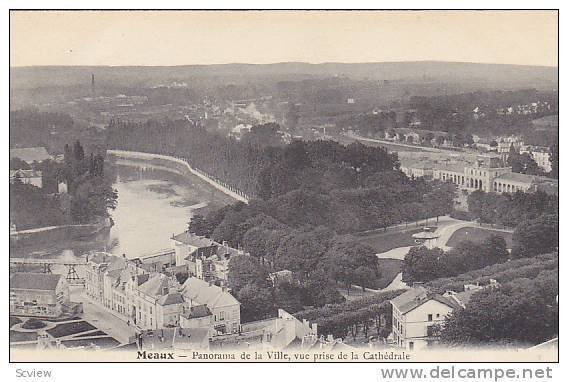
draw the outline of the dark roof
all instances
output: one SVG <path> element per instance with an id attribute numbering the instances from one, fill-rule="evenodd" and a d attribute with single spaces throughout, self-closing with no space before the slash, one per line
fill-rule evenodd
<path id="1" fill-rule="evenodd" d="M 200 318 L 210 316 L 212 315 L 212 313 L 208 307 L 206 306 L 208 305 L 202 304 L 204 305 L 199 305 L 190 307 L 189 312 L 184 313 L 184 317 L 189 318 L 187 319 Z"/>
<path id="2" fill-rule="evenodd" d="M 457 293 L 455 297 L 460 302 L 464 305 L 464 306 L 468 304 L 474 294 L 480 291 L 479 289 L 470 289 L 465 291 Z"/>
<path id="3" fill-rule="evenodd" d="M 140 274 L 136 276 L 137 286 L 139 286 L 149 280 L 150 275 L 146 273 L 144 274 Z"/>
<path id="4" fill-rule="evenodd" d="M 10 276 L 10 289 L 17 289 L 38 290 L 51 291 L 55 290 L 58 283 L 62 275 L 39 273 L 23 273 L 12 273 Z"/>
<path id="5" fill-rule="evenodd" d="M 425 287 L 419 286 L 410 289 L 404 293 L 391 300 L 392 304 L 397 307 L 401 314 L 405 314 L 427 302 L 427 301 L 434 300 L 446 305 L 454 309 L 459 308 L 458 304 L 440 295 L 430 293 Z"/>
<path id="6" fill-rule="evenodd" d="M 157 302 L 159 304 L 163 306 L 173 305 L 178 304 L 180 304 L 184 302 L 183 296 L 178 292 L 173 292 L 175 293 L 170 293 L 166 295 L 161 297 Z"/>

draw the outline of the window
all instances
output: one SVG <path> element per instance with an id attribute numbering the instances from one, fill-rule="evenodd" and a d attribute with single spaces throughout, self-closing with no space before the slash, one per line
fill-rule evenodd
<path id="1" fill-rule="evenodd" d="M 440 316 L 440 314 L 438 314 L 437 313 L 436 318 L 439 318 Z"/>
<path id="2" fill-rule="evenodd" d="M 428 321 L 432 321 L 433 319 L 433 315 L 432 314 L 428 314 Z"/>
<path id="3" fill-rule="evenodd" d="M 414 342 L 410 341 L 409 344 L 409 350 L 413 350 L 414 348 Z"/>

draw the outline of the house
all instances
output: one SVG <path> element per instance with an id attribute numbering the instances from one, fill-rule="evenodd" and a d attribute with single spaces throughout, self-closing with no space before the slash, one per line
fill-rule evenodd
<path id="1" fill-rule="evenodd" d="M 293 272 L 289 270 L 284 269 L 284 270 L 277 271 L 272 273 L 269 273 L 269 277 L 271 282 L 273 286 L 275 286 L 280 282 L 285 282 L 292 283 L 293 281 Z"/>
<path id="2" fill-rule="evenodd" d="M 461 307 L 452 300 L 441 295 L 432 293 L 422 286 L 418 286 L 410 289 L 402 294 L 391 300 L 392 312 L 392 334 L 396 346 L 410 350 L 420 350 L 425 349 L 437 343 L 439 330 L 447 316 L 455 310 Z"/>
<path id="3" fill-rule="evenodd" d="M 478 283 L 474 284 L 464 284 L 464 290 L 460 292 L 450 291 L 446 291 L 443 296 L 457 303 L 460 307 L 465 308 L 471 299 L 474 294 L 482 290 L 489 289 L 495 289 L 500 287 L 500 284 L 494 279 L 490 279 L 489 284 L 483 286 Z"/>
<path id="4" fill-rule="evenodd" d="M 540 168 L 549 173 L 552 169 L 552 164 L 550 158 L 551 157 L 549 149 L 545 147 L 531 146 L 522 146 L 519 151 L 520 154 L 528 153 L 530 155 Z"/>
<path id="5" fill-rule="evenodd" d="M 102 303 L 106 302 L 104 295 L 104 273 L 107 271 L 111 271 L 117 269 L 123 269 L 126 263 L 126 259 L 125 258 L 102 252 L 94 252 L 91 256 L 87 256 L 87 263 L 85 269 L 85 291 L 88 296 Z"/>
<path id="6" fill-rule="evenodd" d="M 194 277 L 189 277 L 181 287 L 180 291 L 185 300 L 188 304 L 190 312 L 191 312 L 191 306 L 200 305 L 205 305 L 213 315 L 213 319 L 211 323 L 212 328 L 221 333 L 238 332 L 240 328 L 240 304 L 228 291 L 227 287 L 214 285 L 212 282 L 208 282 Z M 185 316 L 183 321 L 188 322 L 190 319 L 185 320 Z"/>
<path id="7" fill-rule="evenodd" d="M 95 253 L 88 261 L 86 266 L 85 289 L 87 296 L 125 321 L 133 324 L 142 329 L 155 329 L 163 327 L 179 325 L 179 318 L 185 301 L 179 292 L 180 285 L 174 277 L 158 272 L 148 272 L 140 259 L 129 259 L 106 253 Z"/>
<path id="8" fill-rule="evenodd" d="M 182 309 L 182 313 L 180 316 L 180 327 L 185 328 L 211 328 L 214 322 L 213 319 L 213 314 L 206 304 L 190 306 L 183 305 Z"/>
<path id="9" fill-rule="evenodd" d="M 88 260 L 86 268 L 85 287 L 87 296 L 112 312 L 116 316 L 136 326 L 141 330 L 152 330 L 170 327 L 197 328 L 206 328 L 223 333 L 239 331 L 240 325 L 240 303 L 230 294 L 225 286 L 220 287 L 204 280 L 191 276 L 181 286 L 176 278 L 166 271 L 154 271 L 152 266 L 149 270 L 141 259 L 129 259 L 106 253 L 95 253 Z"/>
<path id="10" fill-rule="evenodd" d="M 186 267 L 189 275 L 207 281 L 215 281 L 228 282 L 229 262 L 234 256 L 245 255 L 244 251 L 230 247 L 226 241 L 219 243 L 208 238 L 187 231 L 180 234 L 173 236 L 171 240 L 175 253 L 175 262 L 176 266 L 182 266 Z"/>
<path id="11" fill-rule="evenodd" d="M 212 240 L 202 236 L 197 235 L 188 231 L 172 236 L 171 240 L 172 246 L 175 251 L 175 262 L 177 266 L 186 264 L 186 258 L 190 255 L 201 249 L 201 250 L 215 246 L 216 243 Z"/>
<path id="12" fill-rule="evenodd" d="M 431 179 L 433 176 L 433 164 L 420 160 L 421 161 L 410 160 L 412 161 L 404 161 L 400 166 L 400 170 L 406 175 L 411 178 L 420 178 Z"/>
<path id="13" fill-rule="evenodd" d="M 477 141 L 475 143 L 475 147 L 486 152 L 494 151 L 495 153 L 498 149 L 498 143 L 488 138 L 478 137 Z"/>
<path id="14" fill-rule="evenodd" d="M 45 160 L 52 159 L 52 155 L 49 155 L 45 147 L 34 147 L 30 148 L 10 148 L 10 159 L 17 158 L 31 165 L 35 162 L 41 162 Z"/>
<path id="15" fill-rule="evenodd" d="M 42 172 L 37 170 L 25 170 L 19 169 L 21 170 L 10 170 L 10 183 L 12 184 L 18 180 L 25 184 L 30 184 L 42 189 Z"/>
<path id="16" fill-rule="evenodd" d="M 65 278 L 60 275 L 41 273 L 18 273 L 10 273 L 10 314 L 14 315 L 38 317 L 48 317 L 53 318 L 61 316 L 64 311 L 65 305 L 69 303 L 69 288 Z"/>

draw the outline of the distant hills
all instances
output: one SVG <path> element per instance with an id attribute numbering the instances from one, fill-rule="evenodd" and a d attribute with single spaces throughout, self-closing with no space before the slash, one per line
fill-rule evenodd
<path id="1" fill-rule="evenodd" d="M 543 90 L 556 90 L 558 86 L 558 72 L 556 67 L 425 61 L 415 62 L 350 63 L 331 63 L 313 64 L 298 62 L 292 62 L 269 64 L 229 64 L 207 65 L 169 66 L 57 66 L 13 67 L 10 74 L 11 89 L 62 86 L 90 85 L 91 74 L 95 74 L 97 83 L 109 86 L 154 86 L 175 81 L 210 80 L 226 83 L 238 83 L 252 81 L 256 79 L 281 81 L 328 77 L 346 77 L 356 80 L 396 81 L 401 80 L 411 82 L 439 82 L 483 85 L 492 88 L 509 88 L 532 87 Z"/>

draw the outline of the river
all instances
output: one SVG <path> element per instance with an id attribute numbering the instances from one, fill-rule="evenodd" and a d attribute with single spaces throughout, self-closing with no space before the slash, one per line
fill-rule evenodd
<path id="1" fill-rule="evenodd" d="M 231 198 L 223 194 L 195 176 L 181 176 L 164 170 L 148 170 L 148 166 L 143 170 L 132 163 L 115 165 L 117 178 L 113 186 L 118 192 L 118 201 L 116 209 L 110 212 L 115 225 L 87 238 L 56 240 L 11 248 L 11 257 L 27 256 L 57 258 L 70 258 L 84 255 L 91 250 L 106 251 L 120 255 L 125 254 L 129 259 L 170 247 L 170 237 L 185 230 L 190 219 L 196 213 L 205 213 L 209 210 L 233 202 Z"/>

